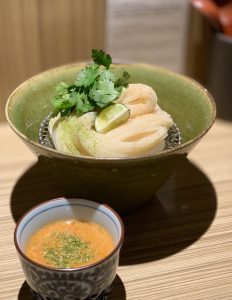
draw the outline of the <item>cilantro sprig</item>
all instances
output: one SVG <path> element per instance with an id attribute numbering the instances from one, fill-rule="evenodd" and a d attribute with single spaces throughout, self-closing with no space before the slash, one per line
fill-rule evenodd
<path id="1" fill-rule="evenodd" d="M 92 57 L 94 62 L 99 65 L 103 65 L 107 69 L 109 69 L 110 65 L 111 63 L 112 65 L 112 59 L 109 54 L 107 54 L 103 51 L 102 50 L 92 49 Z"/>
<path id="2" fill-rule="evenodd" d="M 69 115 L 70 113 L 75 111 L 79 115 L 102 108 L 114 102 L 119 97 L 123 87 L 127 87 L 130 76 L 128 72 L 124 71 L 121 77 L 116 79 L 110 68 L 112 61 L 110 55 L 101 50 L 92 49 L 92 55 L 93 63 L 88 65 L 79 72 L 75 81 L 69 85 L 64 82 L 60 82 L 56 87 L 56 94 L 52 102 L 56 113 L 60 112 L 61 116 Z"/>

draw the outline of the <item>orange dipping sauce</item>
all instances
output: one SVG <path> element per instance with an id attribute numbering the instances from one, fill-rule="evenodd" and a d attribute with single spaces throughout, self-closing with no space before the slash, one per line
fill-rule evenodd
<path id="1" fill-rule="evenodd" d="M 30 238 L 27 244 L 25 253 L 29 258 L 38 263 L 49 267 L 64 268 L 76 268 L 94 263 L 106 257 L 114 249 L 114 243 L 113 239 L 107 230 L 97 223 L 73 219 L 71 220 L 61 220 L 48 224 L 34 233 Z"/>

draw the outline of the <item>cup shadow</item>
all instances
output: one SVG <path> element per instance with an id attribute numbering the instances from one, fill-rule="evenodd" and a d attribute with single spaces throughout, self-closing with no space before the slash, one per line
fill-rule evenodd
<path id="1" fill-rule="evenodd" d="M 121 279 L 117 274 L 116 277 L 113 283 L 112 290 L 108 299 L 109 300 L 125 300 L 126 298 L 126 293 L 124 285 Z M 18 300 L 32 300 L 33 298 L 30 288 L 25 280 L 21 287 L 18 296 Z"/>
<path id="2" fill-rule="evenodd" d="M 205 174 L 196 166 L 186 158 L 176 169 L 173 174 L 157 194 L 155 198 L 149 202 L 146 206 L 133 213 L 123 217 L 126 232 L 124 244 L 122 248 L 120 259 L 120 265 L 128 265 L 142 263 L 161 259 L 178 252 L 189 246 L 200 238 L 206 231 L 212 222 L 216 213 L 217 203 L 216 193 L 212 184 Z M 49 174 L 42 162 L 37 162 L 28 169 L 19 179 L 13 189 L 11 197 L 11 210 L 13 218 L 17 222 L 24 212 L 43 201 L 58 197 L 65 196 L 65 193 Z"/>
<path id="3" fill-rule="evenodd" d="M 125 239 L 120 258 L 120 265 L 129 265 L 143 263 L 161 259 L 167 257 L 184 249 L 199 239 L 207 230 L 214 219 L 217 207 L 217 197 L 213 185 L 204 173 L 196 166 L 187 159 L 180 164 L 171 177 L 164 185 L 153 200 L 146 206 L 142 209 L 134 213 L 123 218 L 125 226 Z"/>

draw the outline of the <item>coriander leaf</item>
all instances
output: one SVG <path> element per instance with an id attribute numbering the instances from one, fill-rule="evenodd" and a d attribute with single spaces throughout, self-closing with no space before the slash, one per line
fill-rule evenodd
<path id="1" fill-rule="evenodd" d="M 69 86 L 64 82 L 60 82 L 56 87 L 56 91 L 58 95 L 62 95 L 67 94 L 68 90 L 67 90 Z"/>
<path id="2" fill-rule="evenodd" d="M 69 108 L 65 108 L 59 111 L 62 117 L 65 116 L 66 116 L 70 115 L 73 109 L 73 107 L 67 107 Z"/>
<path id="3" fill-rule="evenodd" d="M 126 71 L 124 71 L 121 77 L 117 79 L 117 80 L 114 85 L 116 87 L 114 88 L 123 87 L 127 87 L 128 85 L 128 81 L 130 77 L 130 74 Z"/>
<path id="4" fill-rule="evenodd" d="M 104 80 L 100 80 L 95 82 L 93 88 L 90 90 L 89 95 L 91 99 L 95 102 L 97 106 L 102 107 L 104 107 L 110 103 L 111 103 L 119 96 L 119 92 L 114 88 L 114 84 L 112 81 L 105 79 Z"/>
<path id="5" fill-rule="evenodd" d="M 76 111 L 80 114 L 82 114 L 93 110 L 94 109 L 94 105 L 90 102 L 87 95 L 83 93 L 81 94 L 77 94 L 76 103 L 77 103 L 76 106 Z"/>
<path id="6" fill-rule="evenodd" d="M 108 70 L 110 66 L 110 65 L 112 62 L 112 60 L 109 54 L 107 54 L 102 50 L 92 49 L 92 58 L 93 60 L 96 64 L 105 66 Z"/>
<path id="7" fill-rule="evenodd" d="M 62 94 L 61 99 L 65 100 L 69 100 L 70 96 L 68 93 L 63 95 Z"/>
<path id="8" fill-rule="evenodd" d="M 70 114 L 72 110 L 73 110 L 76 105 L 77 101 L 74 95 L 77 93 L 73 93 L 71 94 L 66 94 L 67 97 L 62 96 L 58 96 L 53 99 L 52 102 L 53 106 L 54 106 L 56 111 L 60 112 L 62 116 Z"/>
<path id="9" fill-rule="evenodd" d="M 101 80 L 107 79 L 108 80 L 115 81 L 115 77 L 114 75 L 111 71 L 107 70 L 102 70 L 102 71 L 99 78 Z"/>
<path id="10" fill-rule="evenodd" d="M 74 104 L 68 100 L 56 99 L 53 102 L 53 104 L 55 107 L 61 114 L 61 116 L 68 115 L 72 111 L 75 106 L 75 104 Z"/>
<path id="11" fill-rule="evenodd" d="M 62 105 L 63 100 L 64 99 L 60 98 L 54 97 L 56 98 L 53 98 L 51 102 L 52 102 L 52 104 L 55 108 L 59 108 L 60 105 Z"/>
<path id="12" fill-rule="evenodd" d="M 74 105 L 68 100 L 63 100 L 62 98 L 56 99 L 58 98 L 54 98 L 52 101 L 52 103 L 55 108 L 54 115 L 57 115 L 60 111 L 61 115 L 62 116 L 67 115 L 72 111 L 75 106 L 76 105 Z"/>
<path id="13" fill-rule="evenodd" d="M 67 100 L 65 100 L 61 98 L 55 98 L 52 100 L 52 104 L 53 104 L 55 108 L 62 109 L 65 107 L 69 106 L 69 101 Z"/>
<path id="14" fill-rule="evenodd" d="M 67 89 L 68 93 L 77 92 L 79 91 L 79 87 L 78 87 L 74 84 L 70 84 L 72 85 L 69 85 Z"/>
<path id="15" fill-rule="evenodd" d="M 75 96 L 76 93 L 71 93 L 73 94 L 66 94 L 63 96 L 58 97 L 58 96 L 53 99 L 52 102 L 56 109 L 57 108 L 62 109 L 64 108 L 71 107 L 76 105 L 76 101 Z"/>
<path id="16" fill-rule="evenodd" d="M 69 114 L 75 110 L 79 115 L 96 109 L 100 107 L 101 108 L 113 102 L 118 98 L 123 88 L 128 86 L 128 80 L 130 76 L 128 72 L 124 71 L 120 78 L 116 80 L 114 74 L 109 69 L 110 65 L 112 62 L 110 55 L 101 50 L 93 49 L 92 52 L 93 63 L 87 66 L 79 72 L 76 81 L 69 85 L 64 82 L 59 83 L 56 87 L 56 95 L 52 102 L 56 112 L 60 112 L 62 116 Z"/>
<path id="17" fill-rule="evenodd" d="M 76 78 L 75 85 L 78 87 L 83 87 L 81 86 L 88 87 L 92 85 L 99 74 L 99 65 L 95 64 L 91 64 L 82 69 L 78 75 L 77 80 Z"/>

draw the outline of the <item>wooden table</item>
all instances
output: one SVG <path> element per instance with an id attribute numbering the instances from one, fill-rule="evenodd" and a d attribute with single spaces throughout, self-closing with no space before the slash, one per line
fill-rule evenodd
<path id="1" fill-rule="evenodd" d="M 110 300 L 145 300 L 168 299 L 175 300 L 232 299 L 232 128 L 232 123 L 223 121 L 217 120 L 214 126 L 189 156 L 189 160 L 180 165 L 170 179 L 164 186 L 155 199 L 141 210 L 124 218 L 126 229 L 126 239 L 121 254 L 120 264 Z M 0 168 L 1 172 L 0 181 L 0 300 L 26 300 L 31 299 L 29 289 L 25 282 L 24 276 L 19 263 L 13 240 L 13 232 L 16 222 L 25 210 L 39 202 L 60 195 L 61 191 L 33 155 L 6 124 L 0 124 Z"/>

